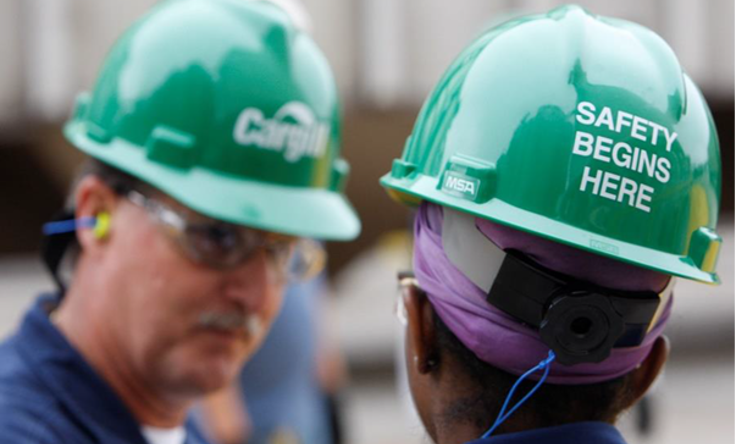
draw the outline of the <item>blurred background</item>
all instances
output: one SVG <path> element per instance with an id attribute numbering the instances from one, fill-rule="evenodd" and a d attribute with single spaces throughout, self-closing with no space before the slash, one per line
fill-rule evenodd
<path id="1" fill-rule="evenodd" d="M 395 271 L 410 267 L 410 244 L 406 233 L 410 212 L 389 200 L 377 182 L 400 152 L 423 100 L 457 53 L 486 27 L 518 15 L 549 10 L 562 2 L 546 0 L 304 0 L 298 4 L 291 0 L 277 1 L 306 11 L 310 17 L 312 34 L 333 67 L 342 96 L 344 113 L 343 153 L 353 167 L 347 192 L 363 220 L 364 232 L 355 243 L 330 245 L 329 287 L 327 333 L 342 355 L 349 380 L 338 396 L 345 442 L 353 444 L 427 442 L 401 386 L 394 359 L 403 334 L 391 313 L 396 295 Z M 0 338 L 10 333 L 37 292 L 53 288 L 37 259 L 41 224 L 62 206 L 67 187 L 82 156 L 65 142 L 59 129 L 69 113 L 76 93 L 91 88 L 102 59 L 119 34 L 157 1 L 153 0 L 1 0 L 0 5 L 0 216 Z M 655 30 L 674 48 L 684 68 L 704 92 L 718 126 L 724 170 L 720 233 L 725 239 L 719 267 L 723 286 L 710 287 L 681 282 L 669 335 L 672 340 L 672 358 L 666 373 L 648 402 L 648 410 L 631 412 L 623 426 L 630 443 L 734 443 L 734 0 L 587 0 L 578 3 L 595 13 L 632 20 Z"/>

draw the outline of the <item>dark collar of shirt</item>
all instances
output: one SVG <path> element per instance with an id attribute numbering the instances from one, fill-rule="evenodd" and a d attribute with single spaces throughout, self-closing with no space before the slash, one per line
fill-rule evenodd
<path id="1" fill-rule="evenodd" d="M 548 444 L 627 444 L 620 433 L 613 425 L 601 422 L 578 422 L 559 426 L 498 435 L 472 441 L 466 444 L 525 444 L 529 443 Z"/>
<path id="2" fill-rule="evenodd" d="M 70 423 L 82 429 L 89 437 L 91 442 L 123 442 L 131 444 L 147 444 L 141 433 L 141 426 L 110 387 L 96 372 L 51 322 L 49 314 L 58 304 L 59 296 L 45 295 L 39 298 L 33 307 L 26 315 L 16 336 L 12 339 L 19 354 L 41 383 L 38 388 L 49 392 L 66 412 Z M 189 422 L 187 428 L 187 443 L 195 444 L 203 441 Z"/>

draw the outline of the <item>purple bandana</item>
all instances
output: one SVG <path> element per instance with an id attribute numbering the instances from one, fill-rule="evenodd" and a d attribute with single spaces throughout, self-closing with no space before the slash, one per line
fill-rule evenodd
<path id="1" fill-rule="evenodd" d="M 463 344 L 475 353 L 479 359 L 518 376 L 536 365 L 547 356 L 548 347 L 543 343 L 538 333 L 492 306 L 485 300 L 486 294 L 450 262 L 443 249 L 442 237 L 443 211 L 441 206 L 425 202 L 419 208 L 415 220 L 414 270 L 420 286 L 426 293 L 438 315 Z M 546 268 L 599 285 L 629 291 L 661 291 L 667 284 L 668 276 L 557 243 L 476 217 L 476 227 L 501 249 L 518 249 Z M 638 347 L 613 348 L 609 357 L 600 363 L 586 363 L 568 366 L 553 362 L 547 381 L 556 384 L 589 384 L 614 379 L 631 371 L 644 360 L 650 351 L 656 338 L 660 336 L 670 315 L 672 302 L 672 297 L 657 323 Z"/>

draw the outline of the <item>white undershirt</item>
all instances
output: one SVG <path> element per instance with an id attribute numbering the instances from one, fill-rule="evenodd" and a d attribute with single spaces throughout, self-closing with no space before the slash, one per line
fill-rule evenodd
<path id="1" fill-rule="evenodd" d="M 149 444 L 184 444 L 186 439 L 186 431 L 184 427 L 166 428 L 160 428 L 148 426 L 143 426 L 141 429 L 143 435 Z"/>

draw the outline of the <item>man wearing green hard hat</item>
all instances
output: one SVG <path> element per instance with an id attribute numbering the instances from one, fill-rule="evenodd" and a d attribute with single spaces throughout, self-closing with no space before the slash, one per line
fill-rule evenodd
<path id="1" fill-rule="evenodd" d="M 431 440 L 439 444 L 468 443 L 624 444 L 624 439 L 614 426 L 618 418 L 645 394 L 661 372 L 669 351 L 662 333 L 673 309 L 672 290 L 676 277 L 714 284 L 719 282 L 715 267 L 722 239 L 715 232 L 720 200 L 721 172 L 719 146 L 711 114 L 699 90 L 682 69 L 672 49 L 654 32 L 631 22 L 596 15 L 576 6 L 564 6 L 543 14 L 513 19 L 482 34 L 458 56 L 425 102 L 402 155 L 380 181 L 399 202 L 419 207 L 414 222 L 414 272 L 401 274 L 400 318 L 406 326 L 406 367 L 415 406 Z"/>
<path id="2" fill-rule="evenodd" d="M 280 307 L 284 283 L 318 272 L 325 257 L 317 240 L 351 240 L 360 233 L 360 221 L 342 193 L 349 166 L 339 155 L 340 128 L 336 87 L 327 61 L 308 35 L 297 29 L 281 9 L 269 2 L 232 0 L 171 0 L 161 3 L 129 29 L 109 52 L 92 92 L 79 96 L 73 116 L 63 130 L 69 142 L 90 156 L 73 189 L 69 208 L 46 227 L 45 259 L 61 291 L 40 297 L 25 317 L 17 333 L 0 346 L 0 441 L 18 443 L 104 443 L 177 444 L 205 441 L 186 417 L 195 400 L 232 382 L 243 363 L 260 344 Z"/>

